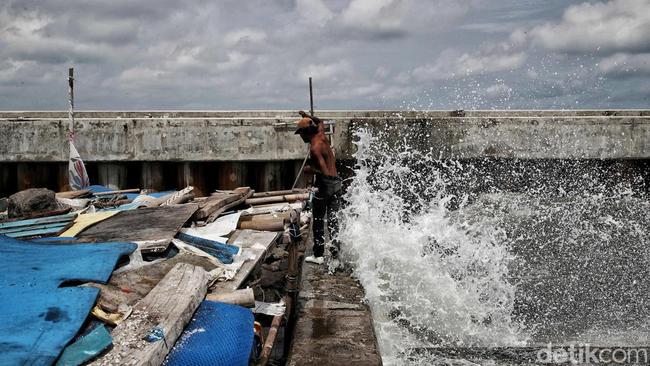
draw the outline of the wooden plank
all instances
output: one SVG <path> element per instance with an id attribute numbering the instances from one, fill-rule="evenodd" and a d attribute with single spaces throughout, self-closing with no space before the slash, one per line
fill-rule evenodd
<path id="1" fill-rule="evenodd" d="M 249 188 L 247 191 L 243 191 L 241 198 L 226 205 L 220 208 L 214 212 L 205 220 L 209 223 L 214 222 L 219 216 L 225 212 L 230 209 L 238 206 L 244 204 L 245 200 L 251 197 L 254 191 Z"/>
<path id="2" fill-rule="evenodd" d="M 88 242 L 99 241 L 124 241 L 128 242 L 141 241 L 171 240 L 185 223 L 187 222 L 198 208 L 194 203 L 174 206 L 164 206 L 123 211 L 82 231 L 78 236 L 78 241 Z"/>
<path id="3" fill-rule="evenodd" d="M 227 292 L 231 292 L 239 289 L 254 269 L 264 258 L 267 251 L 277 240 L 282 234 L 278 232 L 273 232 L 249 230 L 241 230 L 233 241 L 228 240 L 229 244 L 240 246 L 245 252 L 255 254 L 255 259 L 244 263 L 232 280 L 219 282 L 211 287 L 211 293 Z"/>
<path id="4" fill-rule="evenodd" d="M 0 223 L 0 229 L 6 229 L 16 227 L 25 227 L 35 225 L 45 224 L 49 223 L 66 222 L 72 221 L 76 218 L 77 214 L 65 214 L 67 215 L 62 215 L 46 217 L 34 219 L 22 220 Z"/>
<path id="5" fill-rule="evenodd" d="M 135 305 L 129 318 L 117 325 L 112 334 L 114 346 L 112 350 L 92 363 L 90 365 L 161 365 L 195 311 L 205 297 L 210 275 L 202 268 L 183 263 L 179 263 L 140 301 Z M 161 332 L 162 338 L 156 340 L 154 336 L 157 332 Z"/>

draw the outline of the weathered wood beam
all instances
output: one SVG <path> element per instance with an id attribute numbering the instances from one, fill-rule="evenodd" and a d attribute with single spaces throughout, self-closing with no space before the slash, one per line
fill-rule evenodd
<path id="1" fill-rule="evenodd" d="M 245 203 L 250 205 L 265 204 L 269 203 L 286 202 L 292 202 L 300 200 L 305 200 L 309 199 L 309 193 L 303 193 L 301 194 L 294 194 L 275 196 L 264 197 L 254 198 L 247 199 Z"/>
<path id="2" fill-rule="evenodd" d="M 220 194 L 211 196 L 207 199 L 199 202 L 199 209 L 195 213 L 193 217 L 194 221 L 200 221 L 205 220 L 218 210 L 231 203 L 237 201 L 241 199 L 241 194 L 225 193 Z"/>
<path id="3" fill-rule="evenodd" d="M 199 267 L 184 263 L 179 263 L 140 301 L 134 306 L 133 311 L 129 318 L 117 326 L 112 333 L 114 348 L 105 355 L 94 361 L 91 365 L 158 365 L 162 363 L 196 310 L 205 297 L 210 276 L 205 270 Z"/>

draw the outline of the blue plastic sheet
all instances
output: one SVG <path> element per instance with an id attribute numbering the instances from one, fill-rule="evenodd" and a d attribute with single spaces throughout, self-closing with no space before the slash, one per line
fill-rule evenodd
<path id="1" fill-rule="evenodd" d="M 0 365 L 15 365 L 20 364 L 41 365 L 53 363 L 67 343 L 76 335 L 91 309 L 99 292 L 97 288 L 76 286 L 77 283 L 90 281 L 104 283 L 108 280 L 120 256 L 129 254 L 135 250 L 137 246 L 131 243 L 58 244 L 22 241 L 0 235 L 0 267 L 2 271 L 0 275 Z"/>
<path id="2" fill-rule="evenodd" d="M 227 366 L 248 366 L 254 338 L 254 316 L 251 310 L 240 306 L 210 301 L 203 301 L 197 310 L 193 318 L 179 338 L 168 356 L 164 364 L 171 366 L 200 366 L 204 365 Z"/>

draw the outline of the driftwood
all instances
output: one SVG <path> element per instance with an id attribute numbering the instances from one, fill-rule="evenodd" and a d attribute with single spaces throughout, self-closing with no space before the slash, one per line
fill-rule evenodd
<path id="1" fill-rule="evenodd" d="M 92 365 L 160 365 L 163 361 L 197 308 L 204 298 L 210 275 L 202 268 L 183 263 L 178 263 L 149 294 L 135 305 L 130 316 L 113 330 L 112 335 L 114 346 L 112 350 L 92 363 Z"/>
<path id="2" fill-rule="evenodd" d="M 310 197 L 308 193 L 303 193 L 301 194 L 293 194 L 276 196 L 253 198 L 247 199 L 245 202 L 246 204 L 251 205 L 264 204 L 282 202 L 294 202 L 300 200 L 306 200 Z"/>
<path id="3" fill-rule="evenodd" d="M 193 198 L 194 198 L 193 189 L 194 189 L 191 185 L 181 190 L 162 197 L 150 200 L 143 204 L 143 206 L 148 208 L 162 206 L 167 206 L 175 204 L 179 204 L 187 202 Z"/>
<path id="4" fill-rule="evenodd" d="M 228 192 L 220 192 L 212 195 L 206 199 L 199 202 L 199 208 L 193 218 L 196 221 L 214 221 L 218 215 L 228 209 L 236 206 L 242 203 L 242 198 L 248 197 L 253 191 L 248 187 L 240 187 L 234 191 Z"/>
<path id="5" fill-rule="evenodd" d="M 163 206 L 185 203 L 192 199 L 194 196 L 193 191 L 194 189 L 191 185 L 181 190 L 168 196 L 164 197 L 166 199 L 160 204 Z"/>
<path id="6" fill-rule="evenodd" d="M 246 307 L 255 307 L 255 302 L 254 293 L 252 288 L 247 288 L 245 289 L 237 290 L 232 292 L 218 293 L 210 293 L 206 295 L 206 300 L 216 301 L 226 303 L 238 305 Z"/>

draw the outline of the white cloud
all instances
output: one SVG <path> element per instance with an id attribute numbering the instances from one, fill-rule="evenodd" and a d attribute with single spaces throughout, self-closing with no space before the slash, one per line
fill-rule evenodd
<path id="1" fill-rule="evenodd" d="M 512 70 L 520 68 L 525 62 L 527 57 L 525 52 L 518 50 L 513 50 L 508 44 L 500 44 L 495 46 L 487 45 L 477 52 L 473 53 L 461 53 L 456 50 L 447 50 L 441 54 L 437 60 L 433 63 L 429 63 L 415 68 L 411 73 L 411 79 L 423 81 L 428 80 L 440 80 L 471 76 L 471 75 L 478 74 Z M 403 74 L 397 77 L 403 82 L 406 81 Z"/>
<path id="2" fill-rule="evenodd" d="M 411 6 L 410 1 L 400 0 L 352 0 L 347 9 L 345 9 L 341 15 L 341 19 L 342 23 L 352 28 L 381 32 L 391 32 L 400 31 L 409 7 Z"/>
<path id="3" fill-rule="evenodd" d="M 534 39 L 543 46 L 551 50 L 571 53 L 588 52 L 610 53 L 619 52 L 639 52 L 650 51 L 650 0 L 611 0 L 613 1 L 592 3 L 587 2 L 569 7 L 565 11 L 561 22 L 548 23 L 534 28 L 531 32 Z"/>
<path id="4" fill-rule="evenodd" d="M 600 61 L 599 66 L 599 70 L 606 75 L 621 76 L 627 76 L 650 75 L 650 53 L 638 54 L 633 54 L 617 53 Z"/>

